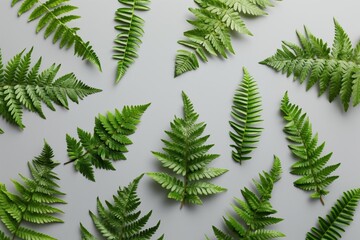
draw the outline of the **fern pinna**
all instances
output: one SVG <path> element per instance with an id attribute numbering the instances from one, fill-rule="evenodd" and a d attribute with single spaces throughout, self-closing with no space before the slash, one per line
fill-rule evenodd
<path id="1" fill-rule="evenodd" d="M 53 206 L 55 204 L 62 204 L 66 203 L 60 198 L 65 194 L 59 191 L 59 187 L 57 183 L 59 179 L 53 169 L 60 164 L 53 160 L 53 151 L 49 145 L 45 143 L 41 154 L 34 159 L 28 166 L 31 174 L 31 178 L 20 175 L 23 183 L 13 180 L 14 186 L 18 193 L 16 194 L 9 192 L 4 185 L 0 183 L 0 220 L 6 228 L 8 233 L 0 232 L 0 240 L 18 239 L 31 240 L 53 240 L 57 239 L 37 231 L 38 225 L 53 223 L 59 223 L 64 222 L 56 216 L 63 211 Z"/>
<path id="2" fill-rule="evenodd" d="M 137 56 L 137 51 L 141 43 L 141 38 L 144 32 L 143 29 L 144 24 L 144 20 L 135 14 L 135 11 L 145 11 L 149 10 L 148 4 L 151 2 L 148 0 L 117 0 L 122 4 L 126 5 L 126 7 L 120 8 L 116 11 L 115 21 L 119 23 L 115 28 L 116 30 L 120 31 L 115 40 L 116 45 L 113 50 L 117 53 L 113 55 L 114 60 L 118 60 L 117 69 L 117 73 L 116 82 L 119 82 L 126 72 L 130 65 L 134 62 Z"/>
<path id="3" fill-rule="evenodd" d="M 250 160 L 251 156 L 246 156 L 251 153 L 256 147 L 253 145 L 258 142 L 263 128 L 259 127 L 258 124 L 262 121 L 260 113 L 261 111 L 261 99 L 256 82 L 250 75 L 248 71 L 244 68 L 243 70 L 244 74 L 243 79 L 238 88 L 233 99 L 233 104 L 231 113 L 233 120 L 229 122 L 234 132 L 230 132 L 230 136 L 234 143 L 230 146 L 233 148 L 232 155 L 233 160 L 241 164 L 243 161 Z"/>
<path id="4" fill-rule="evenodd" d="M 118 240 L 133 240 L 137 239 L 145 240 L 150 239 L 156 232 L 160 224 L 160 220 L 156 225 L 146 229 L 143 229 L 145 225 L 151 217 L 152 211 L 141 217 L 141 211 L 136 209 L 141 205 L 141 201 L 136 192 L 138 187 L 139 182 L 143 176 L 143 174 L 133 180 L 127 187 L 119 188 L 116 195 L 113 196 L 113 204 L 107 201 L 105 202 L 106 208 L 100 201 L 98 197 L 97 202 L 97 209 L 98 215 L 96 215 L 90 211 L 89 213 L 98 232 L 102 235 L 101 239 Z M 93 240 L 100 239 L 92 235 L 81 223 L 81 232 L 82 240 Z M 157 240 L 162 240 L 164 236 L 162 236 Z"/>
<path id="5" fill-rule="evenodd" d="M 146 105 L 130 106 L 124 106 L 121 112 L 116 109 L 114 113 L 109 112 L 105 115 L 98 114 L 100 115 L 95 118 L 95 125 L 93 134 L 87 132 L 79 128 L 77 130 L 79 141 L 69 135 L 66 134 L 67 150 L 70 160 L 64 164 L 74 163 L 75 170 L 80 172 L 84 176 L 91 181 L 95 181 L 94 168 L 110 170 L 116 170 L 110 161 L 125 160 L 126 158 L 124 154 L 127 152 L 127 146 L 133 143 L 127 136 L 134 134 L 141 117 L 150 104 Z"/>
<path id="6" fill-rule="evenodd" d="M 85 42 L 76 32 L 80 29 L 77 27 L 71 27 L 66 24 L 76 19 L 80 18 L 80 16 L 69 14 L 74 10 L 78 8 L 67 4 L 68 0 L 49 0 L 45 2 L 38 0 L 12 0 L 11 6 L 12 7 L 20 2 L 21 4 L 18 11 L 18 17 L 29 11 L 32 11 L 28 19 L 29 22 L 39 19 L 36 29 L 36 34 L 44 29 L 44 35 L 45 39 L 53 34 L 53 44 L 59 42 L 60 48 L 69 48 L 74 46 L 74 55 L 80 57 L 84 60 L 85 59 L 97 66 L 101 72 L 101 65 L 99 59 L 89 42 Z"/>
<path id="7" fill-rule="evenodd" d="M 199 68 L 199 63 L 198 58 L 204 62 L 208 62 L 208 55 L 218 56 L 226 59 L 228 53 L 235 53 L 232 46 L 231 39 L 232 32 L 235 31 L 241 34 L 252 35 L 243 21 L 242 16 L 259 16 L 266 15 L 265 8 L 272 5 L 271 0 L 195 0 L 199 7 L 194 9 L 190 8 L 190 12 L 194 15 L 194 19 L 187 21 L 195 28 L 185 32 L 184 35 L 187 39 L 178 41 L 178 43 L 192 50 L 178 50 L 175 62 L 175 77 L 192 70 Z"/>
<path id="8" fill-rule="evenodd" d="M 102 91 L 88 86 L 76 79 L 74 74 L 70 73 L 56 79 L 55 78 L 61 66 L 53 64 L 51 67 L 39 73 L 42 60 L 41 58 L 37 61 L 33 67 L 30 67 L 31 63 L 32 48 L 28 53 L 24 54 L 25 50 L 15 56 L 4 66 L 2 62 L 2 55 L 0 50 L 0 114 L 6 121 L 23 129 L 25 127 L 22 120 L 23 108 L 36 113 L 41 117 L 46 118 L 42 110 L 41 102 L 44 102 L 51 110 L 56 111 L 52 102 L 65 108 L 68 109 L 68 99 L 74 102 L 78 103 L 79 99 L 82 99 L 87 96 Z"/>
<path id="9" fill-rule="evenodd" d="M 282 170 L 280 160 L 275 156 L 272 168 L 270 172 L 264 172 L 259 175 L 260 181 L 253 180 L 253 181 L 258 193 L 255 193 L 247 188 L 241 191 L 244 200 L 236 199 L 235 198 L 236 204 L 232 206 L 235 212 L 241 221 L 239 221 L 229 214 L 228 216 L 224 218 L 225 223 L 228 229 L 231 233 L 224 232 L 214 226 L 212 227 L 217 240 L 249 239 L 250 240 L 264 240 L 284 237 L 285 235 L 279 231 L 266 229 L 266 227 L 276 224 L 283 220 L 272 216 L 277 212 L 271 205 L 270 201 L 274 185 L 280 178 Z"/>
<path id="10" fill-rule="evenodd" d="M 294 182 L 295 186 L 303 190 L 313 192 L 311 198 L 319 199 L 324 206 L 323 196 L 329 193 L 326 189 L 328 185 L 329 185 L 339 177 L 330 175 L 340 166 L 340 163 L 332 165 L 326 166 L 332 155 L 332 153 L 327 154 L 324 156 L 320 156 L 325 146 L 325 142 L 318 146 L 318 133 L 313 136 L 312 127 L 306 113 L 302 113 L 302 109 L 298 106 L 289 102 L 289 98 L 286 92 L 281 103 L 281 108 L 284 118 L 287 123 L 284 128 L 285 133 L 288 135 L 287 138 L 291 143 L 289 147 L 294 155 L 297 159 L 297 162 L 293 164 L 291 173 L 297 175 L 302 176 Z"/>
<path id="11" fill-rule="evenodd" d="M 336 20 L 334 20 L 335 26 L 335 36 L 331 50 L 322 39 L 316 37 L 305 27 L 305 36 L 298 32 L 297 33 L 300 42 L 300 46 L 287 42 L 283 42 L 282 49 L 277 50 L 276 54 L 261 62 L 266 65 L 289 76 L 292 74 L 300 83 L 304 83 L 307 79 L 307 84 L 306 89 L 309 89 L 318 83 L 320 96 L 328 90 L 328 98 L 331 103 L 339 95 L 345 111 L 348 110 L 351 99 L 353 106 L 359 105 L 360 101 L 360 40 L 353 49 L 350 38 Z"/>
<path id="12" fill-rule="evenodd" d="M 171 124 L 171 131 L 165 131 L 171 140 L 162 140 L 165 145 L 163 149 L 165 153 L 153 152 L 153 155 L 161 162 L 163 166 L 172 170 L 175 174 L 180 176 L 182 179 L 164 172 L 151 172 L 147 174 L 164 188 L 170 191 L 167 197 L 181 202 L 181 209 L 185 203 L 198 204 L 202 204 L 201 195 L 205 195 L 216 194 L 227 190 L 204 180 L 220 176 L 229 170 L 216 168 L 209 168 L 206 166 L 220 155 L 215 154 L 208 154 L 208 152 L 214 145 L 205 145 L 210 135 L 202 136 L 206 126 L 203 122 L 197 122 L 199 116 L 194 110 L 193 105 L 187 95 L 183 91 L 182 96 L 184 107 L 184 118 L 175 117 L 174 121 Z"/>

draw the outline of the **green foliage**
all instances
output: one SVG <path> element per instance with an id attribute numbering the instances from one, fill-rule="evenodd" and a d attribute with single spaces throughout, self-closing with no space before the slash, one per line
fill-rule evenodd
<path id="1" fill-rule="evenodd" d="M 42 110 L 41 102 L 44 102 L 51 110 L 56 111 L 52 102 L 65 108 L 68 109 L 68 99 L 77 103 L 81 99 L 91 94 L 102 91 L 88 86 L 76 79 L 75 75 L 72 73 L 67 74 L 55 80 L 55 78 L 61 66 L 53 64 L 54 65 L 40 73 L 39 71 L 42 59 L 40 58 L 33 67 L 30 68 L 32 49 L 24 55 L 25 50 L 14 56 L 4 68 L 0 51 L 0 115 L 10 123 L 16 125 L 22 129 L 25 127 L 22 121 L 23 108 L 36 113 L 41 117 L 45 118 L 44 114 Z M 0 133 L 3 133 L 1 129 Z"/>
<path id="2" fill-rule="evenodd" d="M 13 179 L 12 181 L 18 193 L 14 194 L 9 192 L 4 185 L 0 183 L 0 220 L 6 228 L 11 236 L 7 237 L 4 233 L 0 231 L 0 239 L 3 240 L 15 239 L 15 238 L 27 240 L 53 240 L 56 239 L 43 233 L 37 231 L 39 225 L 53 223 L 62 223 L 63 221 L 55 216 L 63 211 L 53 206 L 55 204 L 62 204 L 66 203 L 60 197 L 65 194 L 59 191 L 59 187 L 56 182 L 59 179 L 53 170 L 59 164 L 53 160 L 53 151 L 49 145 L 45 143 L 41 154 L 28 164 L 32 179 L 21 175 L 22 183 Z"/>
<path id="3" fill-rule="evenodd" d="M 345 232 L 343 227 L 349 225 L 353 220 L 354 213 L 359 202 L 360 198 L 360 189 L 353 189 L 343 193 L 343 195 L 335 204 L 331 209 L 330 214 L 326 215 L 326 219 L 319 217 L 318 228 L 313 227 L 310 232 L 308 232 L 306 236 L 306 240 L 312 240 L 325 239 L 334 240 L 341 239 L 341 232 Z"/>
<path id="4" fill-rule="evenodd" d="M 229 122 L 234 132 L 230 132 L 230 136 L 234 143 L 231 147 L 233 147 L 232 156 L 233 160 L 240 163 L 243 161 L 250 160 L 252 157 L 246 156 L 256 148 L 254 144 L 258 142 L 263 128 L 259 127 L 258 125 L 262 120 L 260 115 L 261 109 L 261 98 L 258 89 L 257 84 L 244 67 L 244 77 L 237 90 L 233 99 L 233 104 L 231 114 L 234 120 Z"/>
<path id="5" fill-rule="evenodd" d="M 276 224 L 282 220 L 282 219 L 271 216 L 277 212 L 271 205 L 270 201 L 274 183 L 279 181 L 282 170 L 280 161 L 275 155 L 272 168 L 270 172 L 264 172 L 259 175 L 260 181 L 253 180 L 255 186 L 257 190 L 257 194 L 246 188 L 241 191 L 244 200 L 236 199 L 235 198 L 236 204 L 232 206 L 240 221 L 229 214 L 224 220 L 227 227 L 231 232 L 231 235 L 222 231 L 214 226 L 213 229 L 216 239 L 221 240 L 246 239 L 251 240 L 264 240 L 282 237 L 286 236 L 279 231 L 266 229 L 267 226 Z M 237 238 L 232 237 L 234 234 Z"/>
<path id="6" fill-rule="evenodd" d="M 105 115 L 98 114 L 100 115 L 95 118 L 95 125 L 93 134 L 87 132 L 79 128 L 77 130 L 79 141 L 66 134 L 67 150 L 70 161 L 64 164 L 73 163 L 76 171 L 78 171 L 88 179 L 95 182 L 94 168 L 110 170 L 116 170 L 110 160 L 116 161 L 119 160 L 127 160 L 124 154 L 128 151 L 126 146 L 132 144 L 132 141 L 127 137 L 134 133 L 142 115 L 146 110 L 150 104 L 145 105 L 133 106 L 125 106 L 120 113 L 116 108 L 114 113 L 109 112 Z"/>
<path id="7" fill-rule="evenodd" d="M 181 202 L 181 209 L 185 203 L 198 204 L 203 204 L 199 196 L 219 193 L 225 191 L 226 189 L 210 183 L 205 180 L 223 175 L 228 170 L 217 168 L 211 168 L 205 167 L 211 162 L 220 156 L 216 154 L 208 154 L 208 152 L 214 145 L 205 145 L 210 135 L 202 136 L 206 126 L 203 122 L 198 123 L 197 120 L 199 116 L 194 110 L 193 105 L 187 95 L 183 91 L 182 97 L 184 105 L 184 118 L 175 117 L 174 121 L 171 124 L 171 131 L 164 131 L 169 136 L 170 140 L 162 140 L 165 145 L 163 149 L 163 153 L 153 151 L 153 155 L 162 163 L 163 167 L 171 169 L 175 174 L 180 176 L 182 180 L 175 176 L 164 172 L 151 172 L 146 174 L 170 192 L 167 197 Z"/>
<path id="8" fill-rule="evenodd" d="M 98 67 L 101 72 L 101 64 L 97 56 L 89 42 L 84 42 L 82 38 L 76 32 L 80 29 L 77 27 L 70 27 L 66 24 L 76 19 L 80 18 L 80 16 L 69 14 L 74 10 L 78 8 L 67 4 L 68 0 L 49 0 L 44 3 L 38 0 L 12 0 L 11 6 L 13 6 L 20 2 L 21 2 L 18 12 L 18 17 L 31 10 L 32 10 L 27 22 L 30 22 L 39 19 L 36 29 L 36 34 L 44 29 L 44 35 L 45 39 L 52 35 L 53 35 L 53 44 L 59 42 L 60 48 L 69 48 L 74 46 L 74 55 L 80 57 L 89 61 Z"/>
<path id="9" fill-rule="evenodd" d="M 345 111 L 348 110 L 351 99 L 354 107 L 360 103 L 360 43 L 359 41 L 354 49 L 347 34 L 335 19 L 335 36 L 331 50 L 323 40 L 314 36 L 306 27 L 305 30 L 305 36 L 298 32 L 297 33 L 300 42 L 300 46 L 287 42 L 283 42 L 282 49 L 277 50 L 276 54 L 261 62 L 266 65 L 289 76 L 293 75 L 300 83 L 304 83 L 307 79 L 307 90 L 314 86 L 317 82 L 319 87 L 319 96 L 328 90 L 328 98 L 331 103 L 339 95 Z"/>
<path id="10" fill-rule="evenodd" d="M 127 7 L 119 8 L 116 13 L 115 21 L 119 23 L 115 28 L 116 30 L 120 31 L 115 40 L 116 45 L 113 50 L 117 53 L 112 57 L 118 61 L 116 82 L 119 82 L 124 75 L 129 66 L 134 62 L 137 57 L 137 51 L 140 46 L 143 33 L 144 20 L 135 14 L 136 11 L 145 11 L 149 10 L 148 4 L 151 2 L 148 0 L 117 0 L 123 4 Z"/>
<path id="11" fill-rule="evenodd" d="M 312 127 L 306 113 L 302 113 L 302 109 L 298 106 L 289 102 L 288 94 L 285 92 L 281 105 L 281 110 L 283 113 L 284 118 L 287 122 L 284 128 L 285 133 L 288 135 L 287 138 L 291 143 L 289 147 L 292 152 L 297 159 L 297 162 L 293 164 L 291 173 L 302 177 L 294 182 L 295 186 L 303 190 L 313 192 L 311 198 L 319 199 L 324 206 L 323 196 L 329 193 L 325 188 L 338 178 L 338 176 L 330 176 L 340 165 L 340 163 L 333 165 L 326 166 L 332 155 L 332 152 L 322 157 L 321 154 L 325 146 L 325 142 L 318 146 L 318 133 L 313 136 Z"/>
<path id="12" fill-rule="evenodd" d="M 116 195 L 113 196 L 114 203 L 113 204 L 107 201 L 105 202 L 106 208 L 100 201 L 98 197 L 97 202 L 97 209 L 98 215 L 96 215 L 90 211 L 89 213 L 96 228 L 103 237 L 102 239 L 121 240 L 128 240 L 139 239 L 143 240 L 150 239 L 152 235 L 154 235 L 160 225 L 160 221 L 154 226 L 143 230 L 143 228 L 151 217 L 152 211 L 149 212 L 145 215 L 140 217 L 141 211 L 137 210 L 141 202 L 136 192 L 139 182 L 143 175 L 141 175 L 132 181 L 127 187 L 119 188 Z M 99 239 L 94 236 L 81 224 L 81 232 L 82 240 L 94 240 Z M 163 239 L 163 236 L 158 239 L 159 240 Z"/>
<path id="13" fill-rule="evenodd" d="M 188 21 L 194 28 L 184 33 L 186 40 L 177 41 L 178 43 L 192 50 L 178 50 L 175 62 L 175 77 L 192 70 L 195 70 L 199 67 L 198 58 L 204 62 L 208 62 L 208 56 L 211 55 L 219 57 L 226 58 L 228 53 L 235 54 L 231 41 L 231 35 L 234 31 L 241 34 L 252 35 L 246 26 L 242 18 L 244 16 L 259 16 L 266 15 L 265 8 L 272 5 L 271 0 L 195 0 L 200 8 L 189 8 L 190 12 L 194 15 L 194 19 Z"/>

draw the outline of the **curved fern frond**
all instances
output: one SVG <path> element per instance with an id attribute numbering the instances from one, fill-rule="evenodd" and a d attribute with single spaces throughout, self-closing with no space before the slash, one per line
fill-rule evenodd
<path id="1" fill-rule="evenodd" d="M 177 175 L 181 178 L 164 172 L 150 172 L 146 174 L 150 177 L 164 188 L 169 190 L 168 198 L 176 200 L 181 202 L 181 209 L 185 203 L 196 204 L 203 204 L 199 196 L 215 194 L 225 191 L 226 189 L 210 183 L 205 180 L 220 176 L 229 170 L 216 168 L 208 168 L 207 165 L 220 156 L 216 154 L 208 154 L 208 152 L 214 145 L 205 145 L 210 135 L 202 136 L 206 126 L 203 122 L 197 122 L 199 116 L 195 111 L 191 102 L 187 95 L 183 91 L 182 96 L 184 107 L 184 118 L 175 117 L 174 121 L 170 125 L 172 130 L 164 132 L 169 136 L 170 140 L 162 140 L 166 146 L 163 149 L 164 153 L 158 152 L 153 152 L 153 155 L 162 163 L 163 167 L 171 169 Z"/>
<path id="2" fill-rule="evenodd" d="M 11 6 L 13 6 L 20 2 L 21 4 L 18 11 L 18 17 L 31 10 L 32 11 L 27 21 L 30 22 L 38 19 L 39 21 L 36 28 L 36 34 L 44 29 L 44 35 L 45 39 L 52 35 L 53 35 L 53 44 L 59 42 L 60 48 L 69 48 L 74 46 L 74 55 L 75 55 L 92 63 L 97 66 L 101 72 L 101 65 L 99 59 L 89 42 L 85 42 L 76 32 L 80 29 L 76 27 L 70 27 L 66 24 L 81 17 L 73 14 L 69 13 L 78 8 L 66 3 L 70 0 L 49 0 L 44 3 L 39 0 L 12 0 Z"/>
<path id="3" fill-rule="evenodd" d="M 55 238 L 37 231 L 38 225 L 64 222 L 56 216 L 63 211 L 53 206 L 55 204 L 66 204 L 61 198 L 65 193 L 60 192 L 58 184 L 56 183 L 59 179 L 53 169 L 60 164 L 53 160 L 54 155 L 50 146 L 45 142 L 43 149 L 40 155 L 34 158 L 32 162 L 27 164 L 31 174 L 31 178 L 20 175 L 22 182 L 12 180 L 14 184 L 17 194 L 11 193 L 6 189 L 5 185 L 0 183 L 0 220 L 11 235 L 7 237 L 5 234 L 0 232 L 0 240 L 19 239 L 31 240 L 35 239 L 42 240 L 55 240 Z"/>
<path id="4" fill-rule="evenodd" d="M 355 210 L 359 203 L 360 199 L 360 189 L 353 189 L 343 193 L 343 195 L 335 204 L 331 209 L 330 214 L 327 215 L 325 219 L 319 216 L 318 227 L 313 227 L 310 232 L 308 232 L 306 236 L 306 240 L 330 239 L 333 240 L 341 239 L 341 232 L 345 232 L 344 227 L 350 225 L 353 220 Z"/>
<path id="5" fill-rule="evenodd" d="M 127 187 L 119 188 L 116 195 L 113 196 L 113 204 L 107 201 L 105 202 L 106 206 L 100 202 L 99 197 L 97 200 L 97 209 L 98 215 L 96 215 L 90 211 L 89 213 L 96 228 L 103 237 L 100 239 L 123 240 L 141 239 L 144 240 L 150 239 L 156 232 L 160 224 L 160 220 L 156 225 L 146 229 L 143 229 L 146 224 L 151 217 L 152 211 L 141 217 L 141 211 L 137 210 L 141 203 L 140 198 L 138 197 L 136 192 L 138 187 L 139 182 L 143 175 L 141 175 L 133 180 Z M 81 224 L 81 232 L 82 240 L 94 240 L 99 239 L 94 236 Z M 159 240 L 163 239 L 163 236 L 158 239 Z"/>
<path id="6" fill-rule="evenodd" d="M 311 198 L 319 199 L 324 206 L 323 196 L 329 193 L 326 189 L 328 185 L 329 185 L 339 177 L 330 175 L 340 166 L 340 163 L 332 165 L 326 166 L 332 155 L 332 152 L 324 156 L 321 156 L 323 150 L 325 146 L 325 142 L 319 145 L 318 144 L 318 133 L 313 136 L 312 127 L 306 113 L 302 113 L 302 109 L 298 106 L 289 102 L 288 94 L 286 92 L 281 103 L 281 110 L 287 123 L 284 128 L 284 132 L 288 135 L 287 139 L 292 143 L 288 146 L 298 161 L 293 164 L 291 173 L 302 177 L 294 182 L 295 186 L 303 190 L 313 192 Z"/>
<path id="7" fill-rule="evenodd" d="M 50 68 L 40 72 L 41 58 L 31 68 L 31 56 L 33 48 L 28 53 L 24 54 L 25 50 L 14 56 L 7 64 L 5 68 L 2 63 L 1 50 L 0 53 L 0 114 L 6 121 L 23 129 L 25 127 L 22 120 L 23 108 L 36 113 L 41 117 L 45 118 L 42 108 L 41 103 L 45 103 L 51 110 L 55 111 L 53 104 L 54 103 L 68 109 L 68 101 L 70 100 L 77 103 L 86 96 L 102 91 L 101 90 L 90 87 L 78 80 L 72 72 L 54 80 L 61 66 L 53 64 Z"/>
<path id="8" fill-rule="evenodd" d="M 273 216 L 277 211 L 271 206 L 270 201 L 274 184 L 279 180 L 282 170 L 280 161 L 275 155 L 272 168 L 270 172 L 264 172 L 259 175 L 259 181 L 253 180 L 255 186 L 257 190 L 257 194 L 246 188 L 241 191 L 244 200 L 242 200 L 235 198 L 236 203 L 232 206 L 237 216 L 242 221 L 239 221 L 229 214 L 224 219 L 226 225 L 229 231 L 229 233 L 224 232 L 214 226 L 213 229 L 216 239 L 221 240 L 247 239 L 252 240 L 264 240 L 284 237 L 285 235 L 279 231 L 266 229 L 266 227 L 276 224 L 283 219 L 274 217 Z M 236 238 L 232 237 L 236 235 Z"/>
<path id="9" fill-rule="evenodd" d="M 309 89 L 318 83 L 319 89 L 319 96 L 328 90 L 328 98 L 331 103 L 339 95 L 345 111 L 348 110 L 351 99 L 354 107 L 360 103 L 360 41 L 354 49 L 350 40 L 346 33 L 336 20 L 334 20 L 335 26 L 335 36 L 331 50 L 323 40 L 314 36 L 306 27 L 305 30 L 305 36 L 298 32 L 297 33 L 300 42 L 300 46 L 287 42 L 283 42 L 282 49 L 277 50 L 276 54 L 260 62 L 278 71 L 284 73 L 288 76 L 293 75 L 295 80 L 299 80 L 300 83 L 307 81 L 306 89 Z"/>
<path id="10" fill-rule="evenodd" d="M 253 145 L 258 142 L 263 128 L 259 127 L 258 124 L 262 121 L 260 113 L 261 113 L 261 99 L 256 82 L 245 68 L 243 68 L 244 75 L 243 79 L 238 88 L 233 99 L 233 103 L 231 115 L 234 121 L 229 122 L 234 132 L 230 132 L 230 136 L 234 143 L 231 147 L 234 148 L 232 155 L 233 160 L 241 164 L 244 161 L 252 159 L 248 156 L 256 147 Z"/>
<path id="11" fill-rule="evenodd" d="M 114 60 L 118 60 L 117 69 L 117 73 L 116 82 L 119 82 L 124 75 L 129 66 L 134 62 L 137 57 L 137 51 L 140 46 L 141 42 L 141 38 L 144 32 L 143 30 L 144 20 L 135 14 L 136 11 L 145 11 L 149 10 L 148 4 L 151 2 L 148 0 L 117 0 L 123 4 L 127 7 L 119 8 L 116 12 L 115 21 L 119 23 L 115 28 L 116 30 L 120 31 L 115 40 L 116 45 L 113 50 L 117 53 L 113 55 Z"/>
<path id="12" fill-rule="evenodd" d="M 115 169 L 111 161 L 126 160 L 125 153 L 128 151 L 126 146 L 132 144 L 132 142 L 128 136 L 134 134 L 141 117 L 150 104 L 145 105 L 133 106 L 125 106 L 120 113 L 116 108 L 114 113 L 109 112 L 105 115 L 98 114 L 100 115 L 95 118 L 95 125 L 93 134 L 87 132 L 79 128 L 77 130 L 79 141 L 66 134 L 67 150 L 70 161 L 64 164 L 74 163 L 75 170 L 80 172 L 83 176 L 92 181 L 95 181 L 94 171 L 94 167 L 98 169 L 115 170 Z"/>

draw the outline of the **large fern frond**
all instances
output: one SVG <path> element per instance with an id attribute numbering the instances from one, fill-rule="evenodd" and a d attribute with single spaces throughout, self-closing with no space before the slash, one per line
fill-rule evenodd
<path id="1" fill-rule="evenodd" d="M 115 28 L 116 30 L 120 31 L 115 40 L 116 45 L 113 50 L 117 53 L 112 57 L 118 61 L 117 68 L 117 73 L 116 82 L 119 82 L 124 75 L 129 66 L 134 62 L 137 57 L 137 51 L 140 46 L 141 42 L 141 38 L 144 32 L 143 30 L 144 20 L 135 14 L 136 11 L 145 11 L 149 10 L 148 4 L 151 2 L 148 0 L 117 0 L 123 4 L 127 7 L 119 8 L 116 13 L 115 21 L 119 23 Z"/>
<path id="2" fill-rule="evenodd" d="M 252 159 L 248 156 L 256 147 L 253 145 L 258 142 L 263 128 L 259 127 L 258 124 L 262 121 L 260 113 L 261 111 L 261 98 L 258 89 L 257 84 L 245 68 L 243 70 L 244 74 L 243 79 L 238 88 L 233 99 L 233 103 L 231 115 L 232 115 L 234 121 L 229 122 L 234 132 L 230 132 L 230 136 L 234 143 L 231 147 L 234 148 L 232 155 L 233 160 L 241 164 L 244 161 Z"/>
<path id="3" fill-rule="evenodd" d="M 150 104 L 145 105 L 133 106 L 125 106 L 120 113 L 116 108 L 114 113 L 109 112 L 105 115 L 98 114 L 100 115 L 95 118 L 95 125 L 93 134 L 87 132 L 79 128 L 77 130 L 79 141 L 68 135 L 66 135 L 67 148 L 68 155 L 71 160 L 64 164 L 73 163 L 76 171 L 78 171 L 88 179 L 95 182 L 94 168 L 110 170 L 116 170 L 110 161 L 125 160 L 126 158 L 124 154 L 128 151 L 126 146 L 132 144 L 132 142 L 128 136 L 134 133 L 141 117 Z"/>
<path id="4" fill-rule="evenodd" d="M 353 189 L 343 193 L 343 195 L 335 204 L 331 209 L 330 214 L 327 215 L 325 219 L 319 216 L 318 227 L 313 227 L 310 232 L 308 232 L 306 236 L 306 240 L 312 240 L 325 239 L 334 240 L 341 239 L 341 232 L 345 232 L 344 227 L 349 225 L 353 220 L 355 210 L 359 203 L 360 197 L 360 189 Z"/>
<path id="5" fill-rule="evenodd" d="M 172 130 L 164 132 L 169 136 L 170 140 L 162 140 L 165 145 L 163 149 L 164 153 L 158 152 L 153 152 L 153 155 L 162 163 L 163 167 L 171 169 L 179 177 L 163 172 L 153 172 L 147 173 L 150 177 L 164 188 L 170 191 L 167 197 L 181 202 L 181 209 L 186 203 L 195 204 L 203 204 L 199 196 L 219 193 L 227 190 L 205 180 L 220 176 L 229 170 L 216 168 L 209 168 L 206 166 L 220 155 L 215 154 L 209 154 L 208 151 L 214 146 L 205 144 L 210 135 L 202 136 L 206 126 L 203 122 L 197 122 L 199 116 L 195 111 L 191 102 L 187 95 L 183 91 L 182 96 L 184 107 L 184 118 L 175 117 L 174 121 L 170 125 Z"/>
<path id="6" fill-rule="evenodd" d="M 300 46 L 287 42 L 283 42 L 282 49 L 277 50 L 276 54 L 261 62 L 266 65 L 289 76 L 293 75 L 300 83 L 304 83 L 307 79 L 307 91 L 317 83 L 319 87 L 319 96 L 328 90 L 328 98 L 331 103 L 339 95 L 345 111 L 348 110 L 351 99 L 354 107 L 360 103 L 360 43 L 359 41 L 354 49 L 350 40 L 347 34 L 335 19 L 335 36 L 331 50 L 323 40 L 314 36 L 306 27 L 305 30 L 305 36 L 298 32 L 297 33 L 300 42 Z"/>
<path id="7" fill-rule="evenodd" d="M 54 240 L 56 239 L 38 231 L 36 225 L 55 223 L 59 223 L 64 222 L 55 215 L 63 212 L 52 205 L 57 204 L 62 204 L 66 203 L 60 197 L 65 194 L 60 192 L 57 183 L 58 177 L 52 170 L 59 164 L 53 160 L 53 151 L 49 145 L 45 143 L 41 154 L 28 164 L 31 175 L 31 179 L 21 175 L 22 182 L 14 180 L 13 181 L 17 194 L 11 193 L 6 189 L 5 185 L 0 184 L 0 219 L 11 236 L 7 237 L 0 230 L 0 240 L 17 239 L 32 240 L 36 239 L 41 240 Z"/>
<path id="8" fill-rule="evenodd" d="M 303 190 L 313 192 L 311 198 L 319 199 L 324 206 L 323 196 L 329 193 L 326 189 L 328 185 L 329 185 L 339 177 L 330 175 L 340 166 L 340 163 L 332 165 L 326 166 L 332 155 L 332 152 L 324 156 L 321 156 L 323 150 L 325 146 L 325 142 L 319 145 L 318 144 L 318 133 L 313 136 L 312 127 L 306 113 L 302 113 L 302 109 L 298 106 L 289 102 L 288 94 L 286 92 L 281 103 L 281 110 L 283 113 L 284 118 L 287 122 L 284 128 L 285 133 L 288 135 L 287 138 L 291 143 L 289 147 L 296 158 L 297 162 L 293 164 L 291 173 L 302 177 L 294 182 L 295 186 Z"/>
<path id="9" fill-rule="evenodd" d="M 51 110 L 56 111 L 52 102 L 65 108 L 68 109 L 68 99 L 74 102 L 78 103 L 78 101 L 91 94 L 102 91 L 88 86 L 76 79 L 75 75 L 72 73 L 67 74 L 55 80 L 57 74 L 61 66 L 53 64 L 51 67 L 41 72 L 39 71 L 42 59 L 39 59 L 34 66 L 30 67 L 31 63 L 31 59 L 32 49 L 24 55 L 24 51 L 14 56 L 4 68 L 2 61 L 2 56 L 0 50 L 0 115 L 10 123 L 16 125 L 22 129 L 25 127 L 22 121 L 23 108 L 36 113 L 41 117 L 45 118 L 42 108 L 41 103 L 45 103 Z"/>
<path id="10" fill-rule="evenodd" d="M 36 29 L 36 34 L 44 29 L 44 35 L 45 39 L 52 35 L 53 35 L 53 44 L 59 42 L 60 48 L 69 48 L 74 46 L 74 55 L 75 55 L 92 63 L 98 67 L 101 72 L 101 65 L 99 59 L 89 42 L 85 42 L 76 32 L 80 29 L 76 27 L 71 27 L 66 24 L 81 17 L 79 16 L 69 13 L 78 8 L 66 3 L 70 0 L 49 0 L 44 3 L 39 0 L 12 0 L 11 6 L 12 7 L 20 2 L 21 4 L 18 11 L 18 17 L 27 12 L 31 11 L 28 21 L 30 22 L 39 19 Z"/>

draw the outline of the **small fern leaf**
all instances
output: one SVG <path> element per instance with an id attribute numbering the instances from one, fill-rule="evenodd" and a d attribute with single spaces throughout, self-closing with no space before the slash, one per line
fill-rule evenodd
<path id="1" fill-rule="evenodd" d="M 199 67 L 199 64 L 196 56 L 194 53 L 184 50 L 178 50 L 178 54 L 176 55 L 175 70 L 175 77 L 180 75 L 188 71 L 195 70 Z"/>

